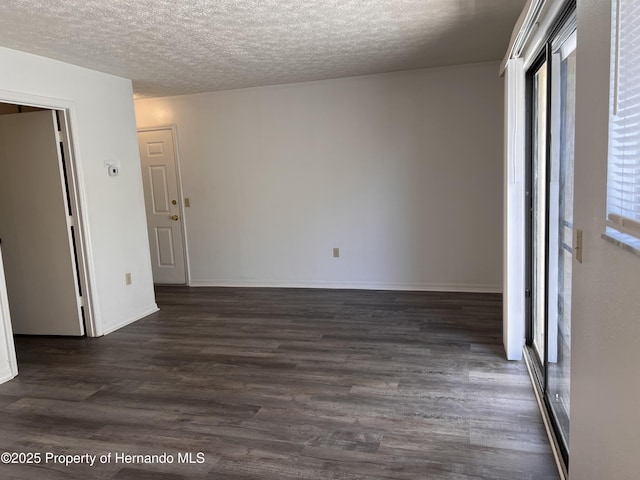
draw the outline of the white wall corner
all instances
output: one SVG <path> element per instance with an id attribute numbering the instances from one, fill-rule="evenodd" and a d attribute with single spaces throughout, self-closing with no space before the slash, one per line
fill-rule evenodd
<path id="1" fill-rule="evenodd" d="M 155 301 L 145 216 L 138 148 L 136 135 L 132 84 L 130 80 L 15 50 L 0 47 L 0 61 L 4 68 L 0 80 L 0 97 L 4 101 L 67 110 L 70 114 L 74 155 L 79 180 L 80 212 L 86 227 L 85 241 L 91 298 L 90 307 L 93 311 L 94 331 L 89 330 L 88 334 L 98 336 L 106 333 L 111 324 L 128 323 L 129 312 L 142 311 Z M 122 162 L 123 172 L 116 180 L 107 176 L 103 160 Z M 133 286 L 125 286 L 124 282 L 114 282 L 113 278 L 121 278 L 122 273 L 134 269 L 136 282 Z"/>

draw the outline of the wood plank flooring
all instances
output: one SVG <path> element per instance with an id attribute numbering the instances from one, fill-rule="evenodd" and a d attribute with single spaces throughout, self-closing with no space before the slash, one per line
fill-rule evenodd
<path id="1" fill-rule="evenodd" d="M 96 339 L 25 337 L 16 338 L 20 376 L 0 387 L 0 451 L 41 453 L 40 465 L 0 464 L 1 479 L 155 479 L 275 480 L 490 479 L 558 479 L 555 466 L 524 363 L 505 361 L 501 337 L 501 301 L 499 295 L 442 293 L 285 289 L 258 289 L 157 287 L 159 312 L 107 336 Z M 96 464 L 61 464 L 44 460 L 46 454 L 96 454 Z M 131 463 L 116 462 L 115 455 L 162 455 L 173 455 L 173 463 L 144 463 L 162 458 L 138 457 Z M 192 453 L 191 462 L 185 463 L 184 453 Z"/>

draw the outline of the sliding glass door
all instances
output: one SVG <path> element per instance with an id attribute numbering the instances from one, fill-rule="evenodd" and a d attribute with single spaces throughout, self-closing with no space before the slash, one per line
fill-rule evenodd
<path id="1" fill-rule="evenodd" d="M 553 109 L 551 127 L 552 136 L 551 147 L 551 163 L 549 183 L 550 191 L 549 226 L 548 293 L 547 378 L 546 396 L 563 442 L 568 446 L 569 414 L 569 400 L 571 313 L 571 290 L 574 230 L 573 225 L 573 212 L 575 105 L 576 66 L 575 59 L 576 36 L 575 31 L 554 50 L 553 59 L 552 89 L 558 94 L 552 100 Z"/>
<path id="2" fill-rule="evenodd" d="M 528 307 L 527 342 L 529 357 L 532 361 L 538 386 L 546 407 L 566 464 L 568 464 L 569 438 L 569 400 L 571 313 L 571 292 L 573 249 L 573 181 L 576 71 L 575 58 L 576 41 L 575 18 L 570 16 L 547 43 L 544 50 L 527 73 L 529 114 L 529 175 L 527 189 L 527 203 L 529 212 L 528 239 L 528 268 L 527 295 L 530 301 Z"/>
<path id="3" fill-rule="evenodd" d="M 545 359 L 546 305 L 546 277 L 547 209 L 547 156 L 548 152 L 547 131 L 547 105 L 548 101 L 547 88 L 548 67 L 545 55 L 532 73 L 532 111 L 533 115 L 532 124 L 532 186 L 533 190 L 532 217 L 532 230 L 533 234 L 532 243 L 532 305 L 531 344 L 536 355 L 537 362 L 542 365 Z M 541 369 L 537 374 L 544 375 Z"/>

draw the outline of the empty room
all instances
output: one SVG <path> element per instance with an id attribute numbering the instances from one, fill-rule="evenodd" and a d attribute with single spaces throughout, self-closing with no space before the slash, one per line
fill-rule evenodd
<path id="1" fill-rule="evenodd" d="M 640 8 L 634 0 L 384 0 L 150 1 L 8 0 L 0 4 L 0 478 L 280 480 L 549 479 L 637 479 L 640 336 L 640 155 L 637 148 L 640 71 Z"/>

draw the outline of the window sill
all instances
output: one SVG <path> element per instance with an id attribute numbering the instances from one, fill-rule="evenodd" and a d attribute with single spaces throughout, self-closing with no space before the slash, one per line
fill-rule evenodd
<path id="1" fill-rule="evenodd" d="M 622 233 L 608 227 L 605 233 L 600 234 L 603 239 L 624 250 L 634 254 L 640 257 L 640 239 L 628 234 Z"/>

